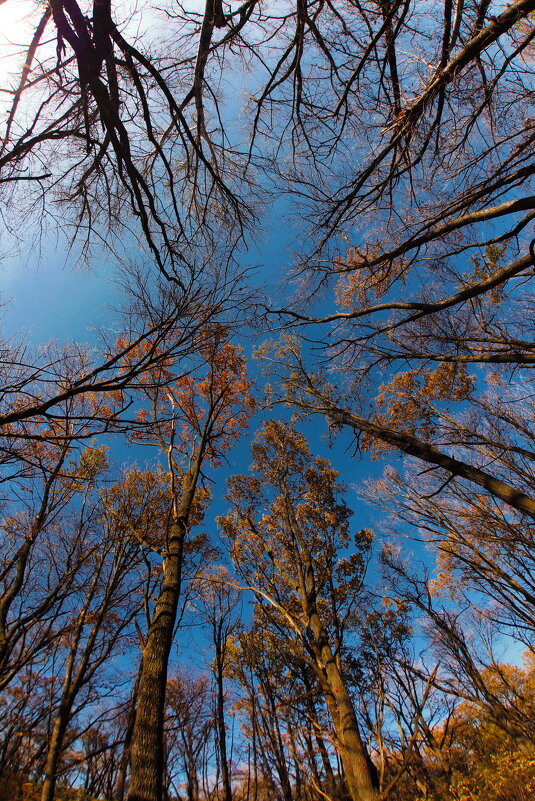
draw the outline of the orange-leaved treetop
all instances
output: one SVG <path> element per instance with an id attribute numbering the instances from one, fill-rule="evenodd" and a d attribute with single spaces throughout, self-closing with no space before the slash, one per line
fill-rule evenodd
<path id="1" fill-rule="evenodd" d="M 363 596 L 363 581 L 372 540 L 371 531 L 363 530 L 351 537 L 349 522 L 352 512 L 343 500 L 338 475 L 327 460 L 313 457 L 305 438 L 291 426 L 268 420 L 253 444 L 253 476 L 236 476 L 231 479 L 228 498 L 232 505 L 232 512 L 219 520 L 232 545 L 232 555 L 237 571 L 264 604 L 260 607 L 266 621 L 287 632 L 287 637 L 314 672 L 332 718 L 336 741 L 352 801 L 370 801 L 379 797 L 377 774 L 361 735 L 353 702 L 348 690 L 342 658 L 344 636 L 349 622 Z"/>

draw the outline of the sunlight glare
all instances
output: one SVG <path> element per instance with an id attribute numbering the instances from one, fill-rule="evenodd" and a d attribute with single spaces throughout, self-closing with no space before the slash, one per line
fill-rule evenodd
<path id="1" fill-rule="evenodd" d="M 36 23 L 44 7 L 44 3 L 33 0 L 0 0 L 0 89 L 4 90 L 14 88 L 18 82 L 19 76 L 24 63 L 24 57 L 33 33 Z"/>

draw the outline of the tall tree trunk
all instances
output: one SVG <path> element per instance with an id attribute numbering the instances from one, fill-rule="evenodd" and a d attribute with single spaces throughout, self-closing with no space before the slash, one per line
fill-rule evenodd
<path id="1" fill-rule="evenodd" d="M 281 732 L 279 712 L 277 706 L 275 694 L 268 675 L 261 682 L 262 689 L 266 700 L 265 719 L 265 728 L 266 738 L 270 745 L 275 764 L 275 767 L 280 783 L 284 801 L 294 801 L 291 783 L 286 760 L 286 753 Z"/>
<path id="2" fill-rule="evenodd" d="M 41 801 L 53 801 L 55 793 L 57 774 L 57 768 L 70 715 L 72 703 L 62 703 L 55 719 L 53 728 L 48 748 L 45 770 L 45 775 L 41 793 Z"/>
<path id="3" fill-rule="evenodd" d="M 354 708 L 328 639 L 327 633 L 317 613 L 314 609 L 310 615 L 310 624 L 314 637 L 314 649 L 316 653 L 316 671 L 325 696 L 326 702 L 330 710 L 337 739 L 339 751 L 350 795 L 353 801 L 377 801 L 379 793 L 377 772 L 362 741 Z"/>
<path id="4" fill-rule="evenodd" d="M 187 778 L 187 797 L 188 801 L 199 801 L 199 783 L 197 771 L 197 766 L 195 757 L 191 751 L 191 749 L 187 749 L 187 756 L 186 754 L 187 764 L 186 772 Z"/>
<path id="5" fill-rule="evenodd" d="M 333 799 L 336 791 L 336 784 L 332 767 L 324 740 L 320 733 L 321 728 L 315 702 L 313 695 L 313 688 L 308 676 L 305 668 L 302 673 L 303 682 L 307 692 L 306 703 L 309 716 L 314 725 L 315 734 L 314 737 L 319 755 L 320 755 L 325 776 L 326 792 Z"/>
<path id="6" fill-rule="evenodd" d="M 142 656 L 142 666 L 133 736 L 132 753 L 131 780 L 128 801 L 162 801 L 164 765 L 163 748 L 163 730 L 168 662 L 173 636 L 180 594 L 183 548 L 187 527 L 187 515 L 177 517 L 171 527 L 168 550 L 163 560 L 163 582 L 149 627 L 147 639 Z"/>
<path id="7" fill-rule="evenodd" d="M 124 741 L 123 748 L 118 771 L 115 793 L 115 801 L 124 801 L 126 778 L 130 761 L 131 749 L 139 687 L 142 669 L 142 660 L 140 663 L 137 674 L 128 711 L 127 724 Z"/>
<path id="8" fill-rule="evenodd" d="M 217 723 L 220 755 L 222 783 L 223 787 L 223 801 L 232 801 L 232 794 L 229 771 L 226 742 L 225 712 L 224 701 L 223 659 L 222 652 L 222 645 L 219 640 L 216 644 L 216 665 L 217 697 Z"/>
<path id="9" fill-rule="evenodd" d="M 80 689 L 94 639 L 90 636 L 78 667 L 75 672 L 75 664 L 81 637 L 89 608 L 97 586 L 100 574 L 100 566 L 94 577 L 83 606 L 75 630 L 68 632 L 72 638 L 69 655 L 67 659 L 61 699 L 48 748 L 45 770 L 45 777 L 41 794 L 41 801 L 53 801 L 57 776 L 57 768 L 63 745 L 64 736 L 67 729 L 75 698 Z M 96 632 L 93 627 L 92 635 Z"/>
<path id="10" fill-rule="evenodd" d="M 254 788 L 253 797 L 254 801 L 258 801 L 258 731 L 256 695 L 254 689 L 254 685 L 251 678 L 251 711 L 253 762 Z"/>

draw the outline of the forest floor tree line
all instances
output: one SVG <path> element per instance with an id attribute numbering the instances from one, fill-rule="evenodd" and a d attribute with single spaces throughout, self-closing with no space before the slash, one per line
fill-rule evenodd
<path id="1" fill-rule="evenodd" d="M 5 251 L 30 252 L 53 235 L 68 243 L 73 261 L 104 260 L 123 283 L 123 305 L 95 345 L 55 342 L 35 349 L 6 332 L 0 356 L 1 555 L 0 560 L 0 801 L 529 801 L 535 794 L 535 519 L 533 363 L 535 64 L 535 1 L 449 0 L 306 0 L 144 4 L 132 9 L 110 0 L 28 0 L 33 27 L 0 100 L 3 112 L 0 175 Z M 248 254 L 278 233 L 293 262 L 268 286 L 269 263 L 252 270 Z M 319 432 L 349 444 L 339 471 L 326 456 Z M 229 469 L 235 444 L 249 440 L 251 450 L 237 471 Z M 362 479 L 357 493 L 343 477 L 357 466 Z"/>

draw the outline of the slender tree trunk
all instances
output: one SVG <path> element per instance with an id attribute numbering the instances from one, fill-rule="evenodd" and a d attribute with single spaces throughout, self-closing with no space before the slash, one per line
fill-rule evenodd
<path id="1" fill-rule="evenodd" d="M 252 688 L 251 693 L 251 712 L 252 734 L 253 763 L 254 787 L 254 793 L 253 795 L 254 801 L 258 801 L 258 731 L 257 716 L 256 695 L 254 691 L 254 686 L 251 678 L 251 684 Z"/>
<path id="2" fill-rule="evenodd" d="M 69 721 L 75 697 L 80 686 L 84 668 L 87 663 L 87 652 L 83 657 L 80 667 L 74 676 L 75 661 L 81 636 L 87 613 L 100 573 L 97 573 L 82 609 L 77 628 L 71 634 L 73 638 L 69 655 L 67 661 L 60 705 L 55 719 L 52 733 L 48 747 L 45 769 L 45 777 L 41 794 L 41 801 L 53 801 L 54 797 L 57 775 L 57 768 L 63 745 L 63 740 Z"/>
<path id="3" fill-rule="evenodd" d="M 325 743 L 322 737 L 318 734 L 315 738 L 319 753 L 322 761 L 323 769 L 325 774 L 326 792 L 332 798 L 334 798 L 336 791 L 336 783 L 328 752 L 325 746 Z"/>
<path id="4" fill-rule="evenodd" d="M 136 677 L 128 712 L 127 724 L 124 741 L 123 748 L 118 771 L 115 794 L 115 801 L 124 801 L 125 786 L 127 773 L 130 760 L 131 748 L 134 726 L 138 694 L 142 668 L 142 662 L 141 660 Z"/>
<path id="5" fill-rule="evenodd" d="M 292 793 L 296 801 L 301 801 L 303 798 L 303 782 L 302 763 L 298 756 L 298 750 L 294 734 L 295 730 L 292 725 L 288 715 L 286 717 L 286 723 L 287 731 L 286 740 L 288 744 L 288 749 L 293 762 L 294 776 L 294 780 L 292 783 Z"/>
<path id="6" fill-rule="evenodd" d="M 306 758 L 315 783 L 318 788 L 322 790 L 322 782 L 316 759 L 316 754 L 313 745 L 313 739 L 309 732 L 304 732 L 303 735 L 307 749 L 306 754 Z"/>
<path id="7" fill-rule="evenodd" d="M 41 801 L 53 801 L 55 792 L 58 764 L 64 744 L 64 737 L 68 727 L 75 700 L 84 683 L 89 680 L 98 666 L 106 659 L 113 641 L 109 641 L 110 648 L 102 653 L 90 668 L 90 662 L 97 636 L 108 608 L 109 599 L 118 578 L 118 563 L 109 584 L 105 595 L 100 601 L 100 610 L 94 620 L 83 649 L 79 648 L 83 631 L 87 621 L 87 616 L 97 590 L 108 549 L 102 551 L 100 563 L 94 575 L 75 628 L 69 632 L 70 641 L 70 651 L 67 659 L 61 699 L 48 749 L 45 770 L 45 778 L 41 794 Z M 76 659 L 80 652 L 80 661 L 76 669 Z"/>
<path id="8" fill-rule="evenodd" d="M 262 688 L 266 701 L 266 715 L 267 719 L 265 728 L 268 740 L 269 740 L 275 762 L 275 766 L 279 779 L 283 795 L 284 801 L 294 801 L 291 783 L 286 760 L 286 751 L 284 745 L 280 727 L 280 720 L 276 702 L 276 698 L 268 676 L 266 681 L 262 681 Z"/>
<path id="9" fill-rule="evenodd" d="M 187 769 L 187 793 L 188 801 L 199 801 L 199 782 L 197 772 L 196 760 L 193 754 L 189 751 L 187 758 L 188 762 Z"/>
<path id="10" fill-rule="evenodd" d="M 229 771 L 226 742 L 225 712 L 224 699 L 223 664 L 221 643 L 217 641 L 216 646 L 217 714 L 217 721 L 219 744 L 221 767 L 221 773 L 223 789 L 223 801 L 232 801 L 232 794 Z"/>
<path id="11" fill-rule="evenodd" d="M 307 691 L 307 704 L 309 717 L 315 725 L 316 732 L 314 736 L 325 774 L 326 792 L 333 799 L 336 791 L 336 785 L 333 771 L 329 756 L 323 737 L 319 734 L 320 726 L 316 705 L 313 696 L 313 689 L 305 669 L 302 675 L 304 685 Z"/>
<path id="12" fill-rule="evenodd" d="M 150 624 L 142 658 L 142 667 L 133 735 L 131 779 L 128 801 L 162 801 L 164 765 L 163 748 L 163 730 L 168 660 L 172 642 L 180 593 L 183 546 L 187 528 L 187 515 L 177 517 L 171 527 L 168 550 L 163 560 L 163 582 Z"/>

